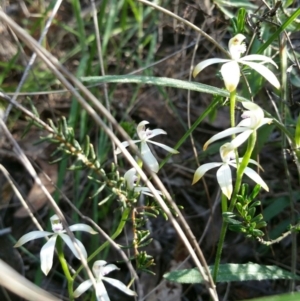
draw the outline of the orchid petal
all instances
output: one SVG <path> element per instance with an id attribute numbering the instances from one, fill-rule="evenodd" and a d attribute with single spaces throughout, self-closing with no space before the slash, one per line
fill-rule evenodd
<path id="1" fill-rule="evenodd" d="M 258 128 L 266 124 L 270 124 L 274 121 L 273 120 L 272 118 L 263 118 L 260 123 L 259 127 L 256 128 Z"/>
<path id="2" fill-rule="evenodd" d="M 252 169 L 248 167 L 246 167 L 244 173 L 255 182 L 258 184 L 267 191 L 269 191 L 269 189 L 267 185 L 260 176 L 257 172 Z"/>
<path id="3" fill-rule="evenodd" d="M 147 137 L 146 141 L 147 140 L 148 140 L 158 135 L 165 134 L 167 134 L 167 132 L 161 129 L 154 129 L 149 131 L 152 133 L 148 136 Z"/>
<path id="4" fill-rule="evenodd" d="M 128 189 L 129 188 L 131 190 L 135 187 L 135 183 L 137 179 L 136 173 L 136 169 L 134 168 L 132 168 L 128 170 L 124 175 L 124 178 Z"/>
<path id="5" fill-rule="evenodd" d="M 240 133 L 246 130 L 245 128 L 235 127 L 233 127 L 225 130 L 213 136 L 204 144 L 203 149 L 204 150 L 206 150 L 209 144 L 220 139 L 227 137 L 227 136 L 235 134 Z"/>
<path id="6" fill-rule="evenodd" d="M 234 150 L 235 149 L 237 148 L 246 141 L 253 132 L 255 130 L 249 129 L 244 129 L 244 132 L 235 137 L 231 142 L 230 142 Z"/>
<path id="7" fill-rule="evenodd" d="M 218 169 L 217 174 L 217 180 L 224 195 L 229 199 L 231 198 L 232 193 L 233 189 L 232 182 L 232 177 L 230 168 L 228 164 L 224 164 Z"/>
<path id="8" fill-rule="evenodd" d="M 94 274 L 97 279 L 102 276 L 101 272 L 103 268 L 107 263 L 106 261 L 102 260 L 98 260 L 94 262 L 92 269 Z"/>
<path id="9" fill-rule="evenodd" d="M 252 129 L 252 125 L 253 123 L 251 119 L 252 118 L 246 118 L 242 120 L 237 124 L 237 127 L 242 127 Z"/>
<path id="10" fill-rule="evenodd" d="M 252 159 L 251 160 L 250 158 L 249 163 L 251 163 L 257 166 L 262 170 L 264 171 L 264 170 L 260 164 L 256 161 Z"/>
<path id="11" fill-rule="evenodd" d="M 245 53 L 246 49 L 246 45 L 242 42 L 247 38 L 245 36 L 241 34 L 238 34 L 229 40 L 228 46 L 231 58 L 235 60 L 238 60 L 241 56 L 241 54 Z"/>
<path id="12" fill-rule="evenodd" d="M 220 147 L 220 156 L 222 160 L 223 163 L 227 163 L 231 161 L 229 160 L 235 158 L 234 146 L 230 143 L 228 142 L 226 143 Z"/>
<path id="13" fill-rule="evenodd" d="M 68 246 L 74 255 L 75 256 L 79 259 L 81 259 L 80 255 L 78 253 L 76 248 L 75 247 L 73 242 L 70 237 L 66 234 L 60 233 L 59 235 L 64 241 Z M 80 250 L 80 251 L 85 258 L 87 258 L 87 253 L 84 246 L 83 245 L 79 240 L 75 238 L 76 243 L 77 243 Z"/>
<path id="14" fill-rule="evenodd" d="M 246 56 L 245 56 L 239 59 L 238 61 L 242 63 L 244 63 L 244 61 L 261 61 L 261 63 L 269 63 L 273 64 L 276 68 L 278 68 L 277 64 L 270 58 L 264 55 L 256 54 L 251 54 Z"/>
<path id="15" fill-rule="evenodd" d="M 69 226 L 69 228 L 72 232 L 75 231 L 82 231 L 87 232 L 91 234 L 97 234 L 98 232 L 94 230 L 91 226 L 84 224 L 78 223 L 80 224 L 76 224 Z"/>
<path id="16" fill-rule="evenodd" d="M 149 188 L 147 187 L 135 187 L 134 190 L 136 192 L 140 192 L 147 195 L 152 196 L 153 196 L 153 194 Z M 161 195 L 163 195 L 161 191 L 157 190 L 156 191 L 157 193 Z"/>
<path id="17" fill-rule="evenodd" d="M 103 280 L 109 283 L 123 292 L 128 295 L 132 296 L 136 296 L 136 293 L 130 289 L 124 284 L 120 281 L 119 280 L 107 277 L 102 277 Z"/>
<path id="18" fill-rule="evenodd" d="M 230 62 L 223 64 L 220 70 L 225 84 L 226 89 L 230 92 L 232 92 L 237 89 L 236 88 L 239 82 L 240 78 L 240 68 L 237 62 L 235 61 L 230 61 Z"/>
<path id="19" fill-rule="evenodd" d="M 160 147 L 173 154 L 178 154 L 179 152 L 179 151 L 164 144 L 153 141 L 148 141 L 146 142 L 154 144 Z"/>
<path id="20" fill-rule="evenodd" d="M 129 142 L 127 141 L 125 141 L 121 143 L 125 148 L 129 146 Z M 115 154 L 117 155 L 121 153 L 122 152 L 120 148 L 119 147 L 115 150 Z M 138 143 L 142 140 L 133 140 L 130 142 L 134 143 Z"/>
<path id="21" fill-rule="evenodd" d="M 280 84 L 274 73 L 268 69 L 268 68 L 261 64 L 252 62 L 251 63 L 247 61 L 243 61 L 242 63 L 250 67 L 260 74 L 270 83 L 277 89 L 280 89 Z"/>
<path id="22" fill-rule="evenodd" d="M 141 144 L 141 153 L 142 157 L 145 162 L 150 168 L 153 172 L 157 173 L 159 169 L 159 165 L 156 159 L 152 153 L 147 143 L 143 142 Z"/>
<path id="23" fill-rule="evenodd" d="M 57 234 L 54 234 L 42 248 L 40 252 L 41 265 L 41 269 L 45 275 L 47 275 L 51 269 L 53 264 L 53 258 L 56 240 L 57 238 Z"/>
<path id="24" fill-rule="evenodd" d="M 212 58 L 203 61 L 196 65 L 196 66 L 193 71 L 193 77 L 196 77 L 202 70 L 208 66 L 213 65 L 211 64 L 222 63 L 228 62 L 231 60 L 226 59 L 216 58 Z"/>
<path id="25" fill-rule="evenodd" d="M 224 163 L 218 163 L 214 162 L 212 163 L 208 163 L 204 164 L 197 168 L 197 170 L 195 172 L 193 180 L 192 185 L 199 181 L 207 171 L 213 168 L 218 167 Z"/>
<path id="26" fill-rule="evenodd" d="M 263 170 L 262 166 L 256 161 L 252 159 L 249 159 L 249 163 L 251 163 L 257 166 L 262 170 Z M 232 160 L 232 161 L 227 162 L 232 166 L 236 168 L 237 167 L 236 164 L 236 160 Z M 242 162 L 243 158 L 239 158 L 238 160 L 240 164 Z"/>
<path id="27" fill-rule="evenodd" d="M 15 247 L 19 247 L 28 242 L 29 241 L 40 238 L 50 236 L 48 235 L 53 235 L 53 232 L 41 231 L 32 231 L 22 236 L 17 242 L 14 246 Z"/>
<path id="28" fill-rule="evenodd" d="M 105 287 L 102 281 L 100 280 L 98 280 L 96 286 L 96 295 L 97 301 L 110 301 L 110 299 L 107 292 Z"/>
<path id="29" fill-rule="evenodd" d="M 245 102 L 241 102 L 241 103 L 245 109 L 249 110 L 250 111 L 262 110 L 258 105 L 253 102 L 249 101 L 243 101 Z"/>
<path id="30" fill-rule="evenodd" d="M 87 280 L 80 284 L 74 292 L 73 294 L 75 298 L 79 297 L 81 295 L 86 291 L 92 286 L 92 280 L 88 279 L 90 280 Z"/>
<path id="31" fill-rule="evenodd" d="M 149 124 L 149 122 L 145 120 L 143 121 L 142 121 L 138 124 L 137 129 L 137 133 L 140 138 L 140 133 L 144 131 L 145 131 L 145 125 Z"/>
<path id="32" fill-rule="evenodd" d="M 119 270 L 121 269 L 116 266 L 117 265 L 112 264 L 109 264 L 105 265 L 105 266 L 101 268 L 101 272 L 102 276 L 104 276 L 115 270 Z"/>
<path id="33" fill-rule="evenodd" d="M 246 118 L 244 120 L 240 122 L 238 126 L 243 126 L 243 123 L 248 120 L 249 121 L 250 119 L 251 123 L 250 127 L 254 129 L 255 128 L 260 124 L 264 117 L 264 112 L 259 106 L 252 102 L 246 103 L 248 102 L 242 102 L 242 105 L 249 111 L 245 111 L 242 115 L 242 117 Z"/>

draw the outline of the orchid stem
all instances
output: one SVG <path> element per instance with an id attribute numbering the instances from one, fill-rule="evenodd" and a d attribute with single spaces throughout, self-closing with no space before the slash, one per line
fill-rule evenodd
<path id="1" fill-rule="evenodd" d="M 230 93 L 230 115 L 231 127 L 235 127 L 235 112 L 236 96 L 236 90 L 235 90 L 231 92 Z"/>
<path id="2" fill-rule="evenodd" d="M 229 208 L 229 212 L 232 212 L 235 206 L 237 198 L 237 195 L 240 189 L 242 183 L 242 179 L 244 172 L 244 171 L 248 165 L 253 151 L 256 143 L 256 139 L 257 135 L 256 131 L 253 131 L 248 140 L 248 144 L 247 149 L 239 166 L 237 170 L 237 176 L 235 186 L 233 193 L 233 196 L 231 200 Z"/>
<path id="3" fill-rule="evenodd" d="M 73 278 L 70 273 L 67 262 L 66 262 L 63 251 L 62 241 L 60 237 L 58 235 L 56 245 L 58 256 L 60 262 L 64 273 L 68 283 L 69 301 L 74 301 L 73 292 Z"/>
<path id="4" fill-rule="evenodd" d="M 248 145 L 242 161 L 238 167 L 237 172 L 237 176 L 234 190 L 232 195 L 233 195 L 232 199 L 231 199 L 229 208 L 228 212 L 233 212 L 237 199 L 237 195 L 240 189 L 243 175 L 244 171 L 248 164 L 255 146 L 256 140 L 256 130 L 251 135 L 248 140 Z M 213 273 L 213 279 L 216 283 L 222 252 L 226 235 L 228 223 L 223 219 L 220 236 L 218 244 L 216 256 Z M 222 213 L 227 212 L 223 210 L 227 208 L 227 201 L 226 197 L 222 193 Z M 226 200 L 226 205 L 224 204 Z"/>
<path id="5" fill-rule="evenodd" d="M 217 251 L 216 258 L 213 271 L 213 279 L 216 284 L 219 267 L 223 245 L 225 238 L 227 227 L 227 223 L 223 221 L 220 235 L 218 247 Z M 222 193 L 221 201 L 222 209 L 222 213 L 226 212 L 227 210 L 228 205 L 227 204 L 228 201 L 226 196 Z M 222 242 L 221 246 L 220 243 L 220 242 Z"/>

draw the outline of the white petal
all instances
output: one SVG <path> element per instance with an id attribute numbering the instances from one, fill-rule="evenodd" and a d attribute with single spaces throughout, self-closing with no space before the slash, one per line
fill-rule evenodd
<path id="1" fill-rule="evenodd" d="M 148 143 L 151 143 L 156 145 L 160 147 L 173 154 L 177 154 L 180 152 L 178 151 L 177 150 L 170 147 L 164 144 L 152 141 L 148 141 Z"/>
<path id="2" fill-rule="evenodd" d="M 258 105 L 250 101 L 243 101 L 245 102 L 241 102 L 241 103 L 245 109 L 249 110 L 250 111 L 255 111 L 261 109 Z"/>
<path id="3" fill-rule="evenodd" d="M 77 251 L 77 250 L 74 245 L 70 237 L 66 234 L 61 233 L 59 235 L 64 241 L 68 246 L 74 255 L 80 260 L 80 256 Z M 75 240 L 77 243 L 79 247 L 81 252 L 86 259 L 87 257 L 87 253 L 84 246 L 83 245 L 79 240 L 75 238 Z"/>
<path id="4" fill-rule="evenodd" d="M 98 260 L 94 262 L 92 269 L 94 274 L 97 279 L 102 276 L 101 272 L 103 268 L 107 263 L 106 261 L 102 260 Z"/>
<path id="5" fill-rule="evenodd" d="M 89 289 L 92 285 L 92 280 L 88 279 L 90 280 L 87 280 L 80 284 L 74 292 L 74 297 L 76 298 L 78 297 L 83 293 Z"/>
<path id="6" fill-rule="evenodd" d="M 131 290 L 124 284 L 120 281 L 119 280 L 107 277 L 103 277 L 102 279 L 114 286 L 120 290 L 128 295 L 135 296 L 136 294 L 135 292 Z"/>
<path id="7" fill-rule="evenodd" d="M 198 73 L 199 73 L 205 68 L 210 65 L 214 64 L 219 63 L 229 62 L 231 60 L 226 59 L 216 58 L 211 58 L 213 59 L 208 59 L 197 64 L 193 71 L 193 77 L 196 77 Z"/>
<path id="8" fill-rule="evenodd" d="M 112 264 L 109 264 L 105 265 L 105 266 L 101 268 L 101 272 L 102 276 L 104 276 L 115 270 L 119 270 L 121 269 L 116 266 L 117 265 Z"/>
<path id="9" fill-rule="evenodd" d="M 40 238 L 50 236 L 48 235 L 53 235 L 53 232 L 41 231 L 32 231 L 22 236 L 17 242 L 14 246 L 15 247 L 19 247 L 24 244 L 28 242 L 29 241 Z"/>
<path id="10" fill-rule="evenodd" d="M 231 159 L 235 158 L 234 146 L 230 143 L 226 142 L 228 143 L 226 143 L 220 147 L 220 156 L 222 160 L 222 162 L 227 163 Z"/>
<path id="11" fill-rule="evenodd" d="M 241 54 L 245 53 L 246 49 L 246 45 L 242 42 L 244 41 L 246 37 L 245 36 L 241 34 L 238 34 L 229 40 L 228 46 L 231 57 L 235 60 L 239 59 L 241 56 Z"/>
<path id="12" fill-rule="evenodd" d="M 247 61 L 243 61 L 242 63 L 249 66 L 250 67 L 260 74 L 276 88 L 276 89 L 280 89 L 280 84 L 274 73 L 268 69 L 268 68 L 261 64 L 252 62 L 251 63 Z"/>
<path id="13" fill-rule="evenodd" d="M 123 143 L 122 141 L 122 144 L 125 148 L 129 146 L 129 142 L 128 141 L 124 141 Z M 121 149 L 119 147 L 115 150 L 115 154 L 120 154 L 121 153 Z M 130 142 L 135 143 L 137 143 L 141 141 L 139 140 L 133 140 Z"/>
<path id="14" fill-rule="evenodd" d="M 278 68 L 277 64 L 270 58 L 264 55 L 256 54 L 251 54 L 246 56 L 245 56 L 240 59 L 239 58 L 239 62 L 244 63 L 244 61 L 261 61 L 261 63 L 269 63 L 273 64 L 276 68 Z"/>
<path id="15" fill-rule="evenodd" d="M 237 127 L 233 127 L 235 128 L 230 128 L 223 131 L 213 136 L 204 144 L 203 149 L 204 150 L 206 150 L 209 144 L 220 139 L 227 137 L 227 136 L 235 134 L 240 133 L 246 130 L 245 128 Z"/>
<path id="16" fill-rule="evenodd" d="M 253 128 L 257 127 L 259 123 L 263 120 L 264 116 L 264 112 L 259 106 L 252 102 L 242 102 L 242 105 L 249 111 L 245 111 L 242 116 L 249 116 L 249 118 L 246 118 L 240 122 L 238 126 L 247 126 L 246 123 L 248 121 L 252 122 L 250 126 Z"/>
<path id="17" fill-rule="evenodd" d="M 197 170 L 195 172 L 193 180 L 192 185 L 199 181 L 207 171 L 213 168 L 218 167 L 224 163 L 218 163 L 212 162 L 214 163 L 208 163 L 204 164 L 197 168 Z"/>
<path id="18" fill-rule="evenodd" d="M 245 129 L 244 132 L 235 137 L 231 142 L 232 147 L 235 149 L 237 148 L 246 141 L 253 132 L 255 130 L 249 129 Z"/>
<path id="19" fill-rule="evenodd" d="M 102 281 L 100 280 L 98 280 L 96 286 L 96 293 L 97 301 L 110 301 L 110 299 L 107 292 L 105 287 Z"/>
<path id="20" fill-rule="evenodd" d="M 229 199 L 231 198 L 231 195 L 233 190 L 232 181 L 232 177 L 230 168 L 228 164 L 224 164 L 218 169 L 217 174 L 217 180 L 224 195 Z"/>
<path id="21" fill-rule="evenodd" d="M 137 172 L 135 168 L 133 168 L 129 169 L 124 175 L 124 178 L 128 189 L 132 190 L 135 186 L 135 182 L 136 182 L 138 178 L 137 179 L 136 172 Z"/>
<path id="22" fill-rule="evenodd" d="M 249 163 L 251 163 L 257 166 L 262 170 L 263 170 L 262 166 L 256 161 L 252 159 L 251 160 L 250 158 Z M 239 158 L 242 159 L 244 158 Z"/>
<path id="23" fill-rule="evenodd" d="M 137 129 L 137 133 L 140 138 L 141 138 L 140 135 L 141 132 L 145 131 L 145 125 L 149 124 L 149 122 L 144 120 L 145 121 L 142 121 L 138 124 Z"/>
<path id="24" fill-rule="evenodd" d="M 72 232 L 75 231 L 82 231 L 87 232 L 91 234 L 97 234 L 98 232 L 94 230 L 91 226 L 84 224 L 78 223 L 80 224 L 75 224 L 71 226 L 69 226 L 69 228 Z"/>
<path id="25" fill-rule="evenodd" d="M 252 122 L 251 118 L 246 118 L 242 120 L 237 124 L 237 127 L 242 127 L 252 129 Z"/>
<path id="26" fill-rule="evenodd" d="M 163 134 L 167 134 L 167 132 L 161 129 L 154 129 L 149 131 L 151 131 L 151 133 L 149 136 L 148 135 L 146 140 L 148 140 L 158 135 Z"/>
<path id="27" fill-rule="evenodd" d="M 40 252 L 41 266 L 41 268 L 45 275 L 47 275 L 52 267 L 53 263 L 53 258 L 56 240 L 58 235 L 54 234 L 42 248 Z"/>
<path id="28" fill-rule="evenodd" d="M 141 144 L 141 154 L 143 159 L 147 164 L 153 172 L 157 173 L 159 169 L 159 165 L 156 159 L 152 153 L 147 143 L 143 142 Z"/>
<path id="29" fill-rule="evenodd" d="M 134 190 L 136 192 L 140 192 L 142 193 L 153 197 L 153 195 L 151 191 L 148 187 L 135 187 Z M 162 192 L 158 190 L 156 190 L 157 193 L 161 195 L 162 195 Z"/>
<path id="30" fill-rule="evenodd" d="M 222 65 L 221 70 L 220 69 L 225 85 L 226 89 L 230 92 L 231 92 L 235 91 L 240 79 L 240 69 L 238 64 L 236 61 L 232 61 Z"/>
<path id="31" fill-rule="evenodd" d="M 260 176 L 257 172 L 252 169 L 248 167 L 246 167 L 244 173 L 255 182 L 258 184 L 267 191 L 269 191 L 269 189 L 267 185 Z"/>

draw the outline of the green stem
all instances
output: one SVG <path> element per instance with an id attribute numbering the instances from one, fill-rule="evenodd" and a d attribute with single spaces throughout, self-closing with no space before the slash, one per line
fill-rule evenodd
<path id="1" fill-rule="evenodd" d="M 122 232 L 127 221 L 131 210 L 130 208 L 129 208 L 124 209 L 124 210 L 120 221 L 118 227 L 111 237 L 112 240 L 115 240 L 121 233 Z M 109 245 L 109 241 L 107 241 L 104 243 L 97 249 L 87 258 L 87 262 L 89 262 L 96 256 L 104 249 Z M 73 276 L 73 278 L 74 280 L 83 268 L 83 266 L 82 264 Z"/>
<path id="2" fill-rule="evenodd" d="M 221 258 L 221 255 L 225 238 L 227 227 L 227 223 L 223 221 L 220 235 L 217 252 L 213 272 L 213 279 L 216 284 L 218 272 Z M 226 212 L 227 210 L 227 202 L 228 202 L 227 198 L 223 193 L 221 202 L 222 208 L 222 213 Z"/>
<path id="3" fill-rule="evenodd" d="M 231 92 L 230 93 L 230 115 L 231 127 L 235 127 L 235 112 L 236 96 L 236 90 L 235 90 Z"/>
<path id="4" fill-rule="evenodd" d="M 72 301 L 74 300 L 73 293 L 73 278 L 70 273 L 67 262 L 66 262 L 63 251 L 62 240 L 60 236 L 57 237 L 56 245 L 58 256 L 60 262 L 64 273 L 68 283 L 69 300 Z"/>
<path id="5" fill-rule="evenodd" d="M 242 161 L 238 167 L 236 181 L 232 199 L 229 208 L 229 212 L 232 212 L 235 206 L 237 198 L 237 195 L 240 189 L 242 183 L 242 179 L 244 172 L 245 168 L 248 166 L 253 150 L 255 146 L 257 134 L 255 130 L 254 130 L 248 140 L 248 144 L 247 149 L 243 157 Z"/>
<path id="6" fill-rule="evenodd" d="M 242 161 L 238 167 L 237 172 L 237 176 L 235 186 L 229 208 L 228 212 L 233 212 L 236 203 L 237 197 L 237 195 L 240 189 L 242 183 L 242 179 L 244 171 L 248 164 L 252 154 L 256 141 L 256 131 L 253 131 L 252 135 L 250 136 L 248 140 L 248 144 L 246 152 L 243 157 Z M 221 229 L 220 238 L 218 244 L 215 262 L 213 273 L 213 279 L 216 283 L 222 251 L 224 243 L 227 230 L 228 223 L 227 222 L 223 220 L 222 226 Z M 224 212 L 223 209 L 228 208 L 224 204 L 225 201 L 227 202 L 227 199 L 223 200 L 225 196 L 222 195 L 222 212 Z"/>

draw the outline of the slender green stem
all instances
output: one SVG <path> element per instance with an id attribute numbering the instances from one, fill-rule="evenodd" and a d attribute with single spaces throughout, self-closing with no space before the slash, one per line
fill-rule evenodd
<path id="1" fill-rule="evenodd" d="M 248 140 L 248 144 L 247 149 L 239 166 L 237 170 L 237 174 L 235 186 L 233 193 L 233 196 L 231 200 L 229 208 L 229 212 L 232 212 L 235 206 L 237 198 L 238 193 L 240 189 L 242 183 L 242 179 L 244 172 L 245 168 L 248 166 L 253 150 L 255 146 L 257 134 L 255 130 L 251 135 Z"/>
<path id="2" fill-rule="evenodd" d="M 128 208 L 124 209 L 124 210 L 118 226 L 116 230 L 111 237 L 112 240 L 114 240 L 120 235 L 123 230 L 127 220 L 128 220 L 129 214 L 131 210 L 130 208 Z M 107 241 L 104 243 L 97 249 L 88 257 L 87 262 L 89 262 L 96 256 L 104 249 L 109 245 L 109 241 Z M 83 268 L 83 265 L 81 265 L 72 278 L 75 279 L 80 272 Z"/>
<path id="3" fill-rule="evenodd" d="M 227 212 L 228 206 L 228 201 L 226 196 L 222 193 L 221 199 L 222 213 Z"/>
<path id="4" fill-rule="evenodd" d="M 240 189 L 242 183 L 242 179 L 244 171 L 248 164 L 252 154 L 256 141 L 256 131 L 253 131 L 252 135 L 250 137 L 249 136 L 247 149 L 242 161 L 238 167 L 237 172 L 237 176 L 235 186 L 229 208 L 228 212 L 233 212 L 236 203 L 237 197 L 237 195 Z M 220 238 L 218 244 L 215 262 L 213 273 L 213 278 L 214 282 L 216 282 L 221 258 L 222 251 L 224 243 L 227 230 L 228 223 L 227 222 L 223 220 L 220 236 Z M 225 207 L 224 202 L 228 200 L 226 198 L 223 194 L 222 197 L 222 212 L 224 213 L 223 209 L 227 209 L 227 204 Z"/>
<path id="5" fill-rule="evenodd" d="M 236 96 L 236 90 L 232 91 L 234 92 L 230 92 L 230 115 L 231 127 L 235 127 L 235 112 Z"/>
<path id="6" fill-rule="evenodd" d="M 213 278 L 213 279 L 216 284 L 218 272 L 220 263 L 222 250 L 223 248 L 223 244 L 225 240 L 225 238 L 227 227 L 227 223 L 224 221 L 223 221 L 220 235 L 218 247 L 216 256 L 215 265 L 214 263 Z M 227 198 L 223 193 L 221 202 L 222 208 L 222 213 L 226 212 L 227 210 L 227 202 L 228 202 Z M 219 243 L 222 242 L 221 244 Z"/>
<path id="7" fill-rule="evenodd" d="M 56 245 L 58 256 L 60 262 L 64 273 L 68 283 L 69 300 L 72 301 L 74 300 L 73 293 L 73 278 L 70 273 L 67 262 L 66 262 L 63 251 L 62 240 L 60 236 L 57 237 Z"/>

